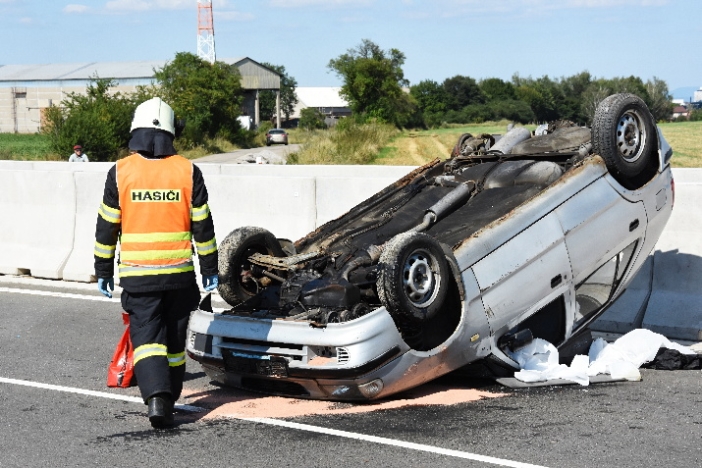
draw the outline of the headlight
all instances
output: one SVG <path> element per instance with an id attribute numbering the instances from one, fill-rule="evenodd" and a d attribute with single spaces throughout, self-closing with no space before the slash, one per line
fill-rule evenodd
<path id="1" fill-rule="evenodd" d="M 366 398 L 371 399 L 378 395 L 382 391 L 384 387 L 383 381 L 380 379 L 376 379 L 367 383 L 359 385 L 358 388 L 361 394 Z"/>

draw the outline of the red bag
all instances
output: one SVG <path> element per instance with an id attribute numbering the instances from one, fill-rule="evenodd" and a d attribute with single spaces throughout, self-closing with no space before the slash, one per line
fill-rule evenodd
<path id="1" fill-rule="evenodd" d="M 128 312 L 122 312 L 123 321 L 126 326 L 123 334 L 117 345 L 110 364 L 108 368 L 107 387 L 119 387 L 124 388 L 136 385 L 136 380 L 133 374 L 133 349 L 130 337 L 129 316 Z"/>

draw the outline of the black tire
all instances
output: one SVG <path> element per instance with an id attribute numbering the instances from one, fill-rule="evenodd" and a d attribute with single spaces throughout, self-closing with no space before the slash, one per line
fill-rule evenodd
<path id="1" fill-rule="evenodd" d="M 231 305 L 234 306 L 254 296 L 258 291 L 258 284 L 254 281 L 241 275 L 252 268 L 247 258 L 255 253 L 284 257 L 285 255 L 277 239 L 268 231 L 262 228 L 249 226 L 236 229 L 229 234 L 219 245 L 218 263 L 219 277 L 218 291 L 224 300 Z"/>
<path id="2" fill-rule="evenodd" d="M 452 152 L 452 156 L 457 156 L 461 154 L 462 147 L 466 140 L 467 140 L 473 136 L 469 133 L 465 133 L 459 136 L 457 143 L 454 148 Z"/>
<path id="3" fill-rule="evenodd" d="M 379 260 L 379 274 L 376 283 L 379 299 L 391 315 L 398 315 L 414 321 L 424 322 L 436 316 L 442 307 L 448 291 L 450 270 L 441 246 L 434 238 L 424 233 L 406 232 L 393 237 L 387 244 Z"/>
<path id="4" fill-rule="evenodd" d="M 643 100 L 632 94 L 614 94 L 604 99 L 597 107 L 592 126 L 592 136 L 593 152 L 603 157 L 610 173 L 623 187 L 633 190 L 640 188 L 648 182 L 656 172 L 658 167 L 657 142 L 657 134 L 654 120 L 649 110 Z"/>

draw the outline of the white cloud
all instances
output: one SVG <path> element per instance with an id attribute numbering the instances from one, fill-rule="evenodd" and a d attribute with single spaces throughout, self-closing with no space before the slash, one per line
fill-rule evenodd
<path id="1" fill-rule="evenodd" d="M 250 21 L 256 18 L 253 14 L 240 12 L 236 11 L 222 11 L 215 9 L 213 11 L 214 21 L 239 21 L 241 22 Z"/>
<path id="2" fill-rule="evenodd" d="M 23 17 L 19 19 L 19 22 L 23 24 L 33 24 L 34 22 L 33 18 L 29 17 Z"/>
<path id="3" fill-rule="evenodd" d="M 354 7 L 363 7 L 375 2 L 373 0 L 269 0 L 268 4 L 272 7 L 283 8 L 298 8 L 314 6 L 329 9 L 337 7 L 351 6 Z"/>
<path id="4" fill-rule="evenodd" d="M 77 14 L 83 13 L 89 10 L 89 7 L 85 5 L 79 4 L 68 4 L 63 8 L 63 12 L 68 14 L 75 13 L 79 13 Z"/>
<path id="5" fill-rule="evenodd" d="M 469 6 L 480 11 L 508 11 L 515 12 L 527 10 L 527 11 L 548 10 L 575 8 L 609 8 L 623 6 L 660 6 L 669 4 L 671 0 L 493 0 L 489 2 L 482 0 L 445 0 L 445 7 L 464 7 Z"/>
<path id="6" fill-rule="evenodd" d="M 566 5 L 573 7 L 598 8 L 602 8 L 622 6 L 640 6 L 644 7 L 649 6 L 662 6 L 670 3 L 670 0 L 568 0 Z"/>
<path id="7" fill-rule="evenodd" d="M 110 0 L 105 5 L 105 9 L 113 11 L 135 11 L 158 10 L 172 10 L 190 8 L 195 8 L 195 2 L 191 0 Z"/>

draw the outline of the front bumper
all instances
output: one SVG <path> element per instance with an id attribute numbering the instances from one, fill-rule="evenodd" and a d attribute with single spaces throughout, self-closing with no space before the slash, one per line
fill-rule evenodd
<path id="1" fill-rule="evenodd" d="M 380 308 L 356 320 L 317 327 L 306 321 L 275 320 L 219 314 L 197 310 L 191 315 L 187 344 L 188 355 L 202 364 L 209 377 L 222 384 L 269 393 L 319 399 L 346 400 L 370 399 L 382 396 L 384 386 L 391 386 L 393 382 L 377 383 L 377 379 L 388 374 L 400 357 L 409 350 L 385 309 Z"/>

